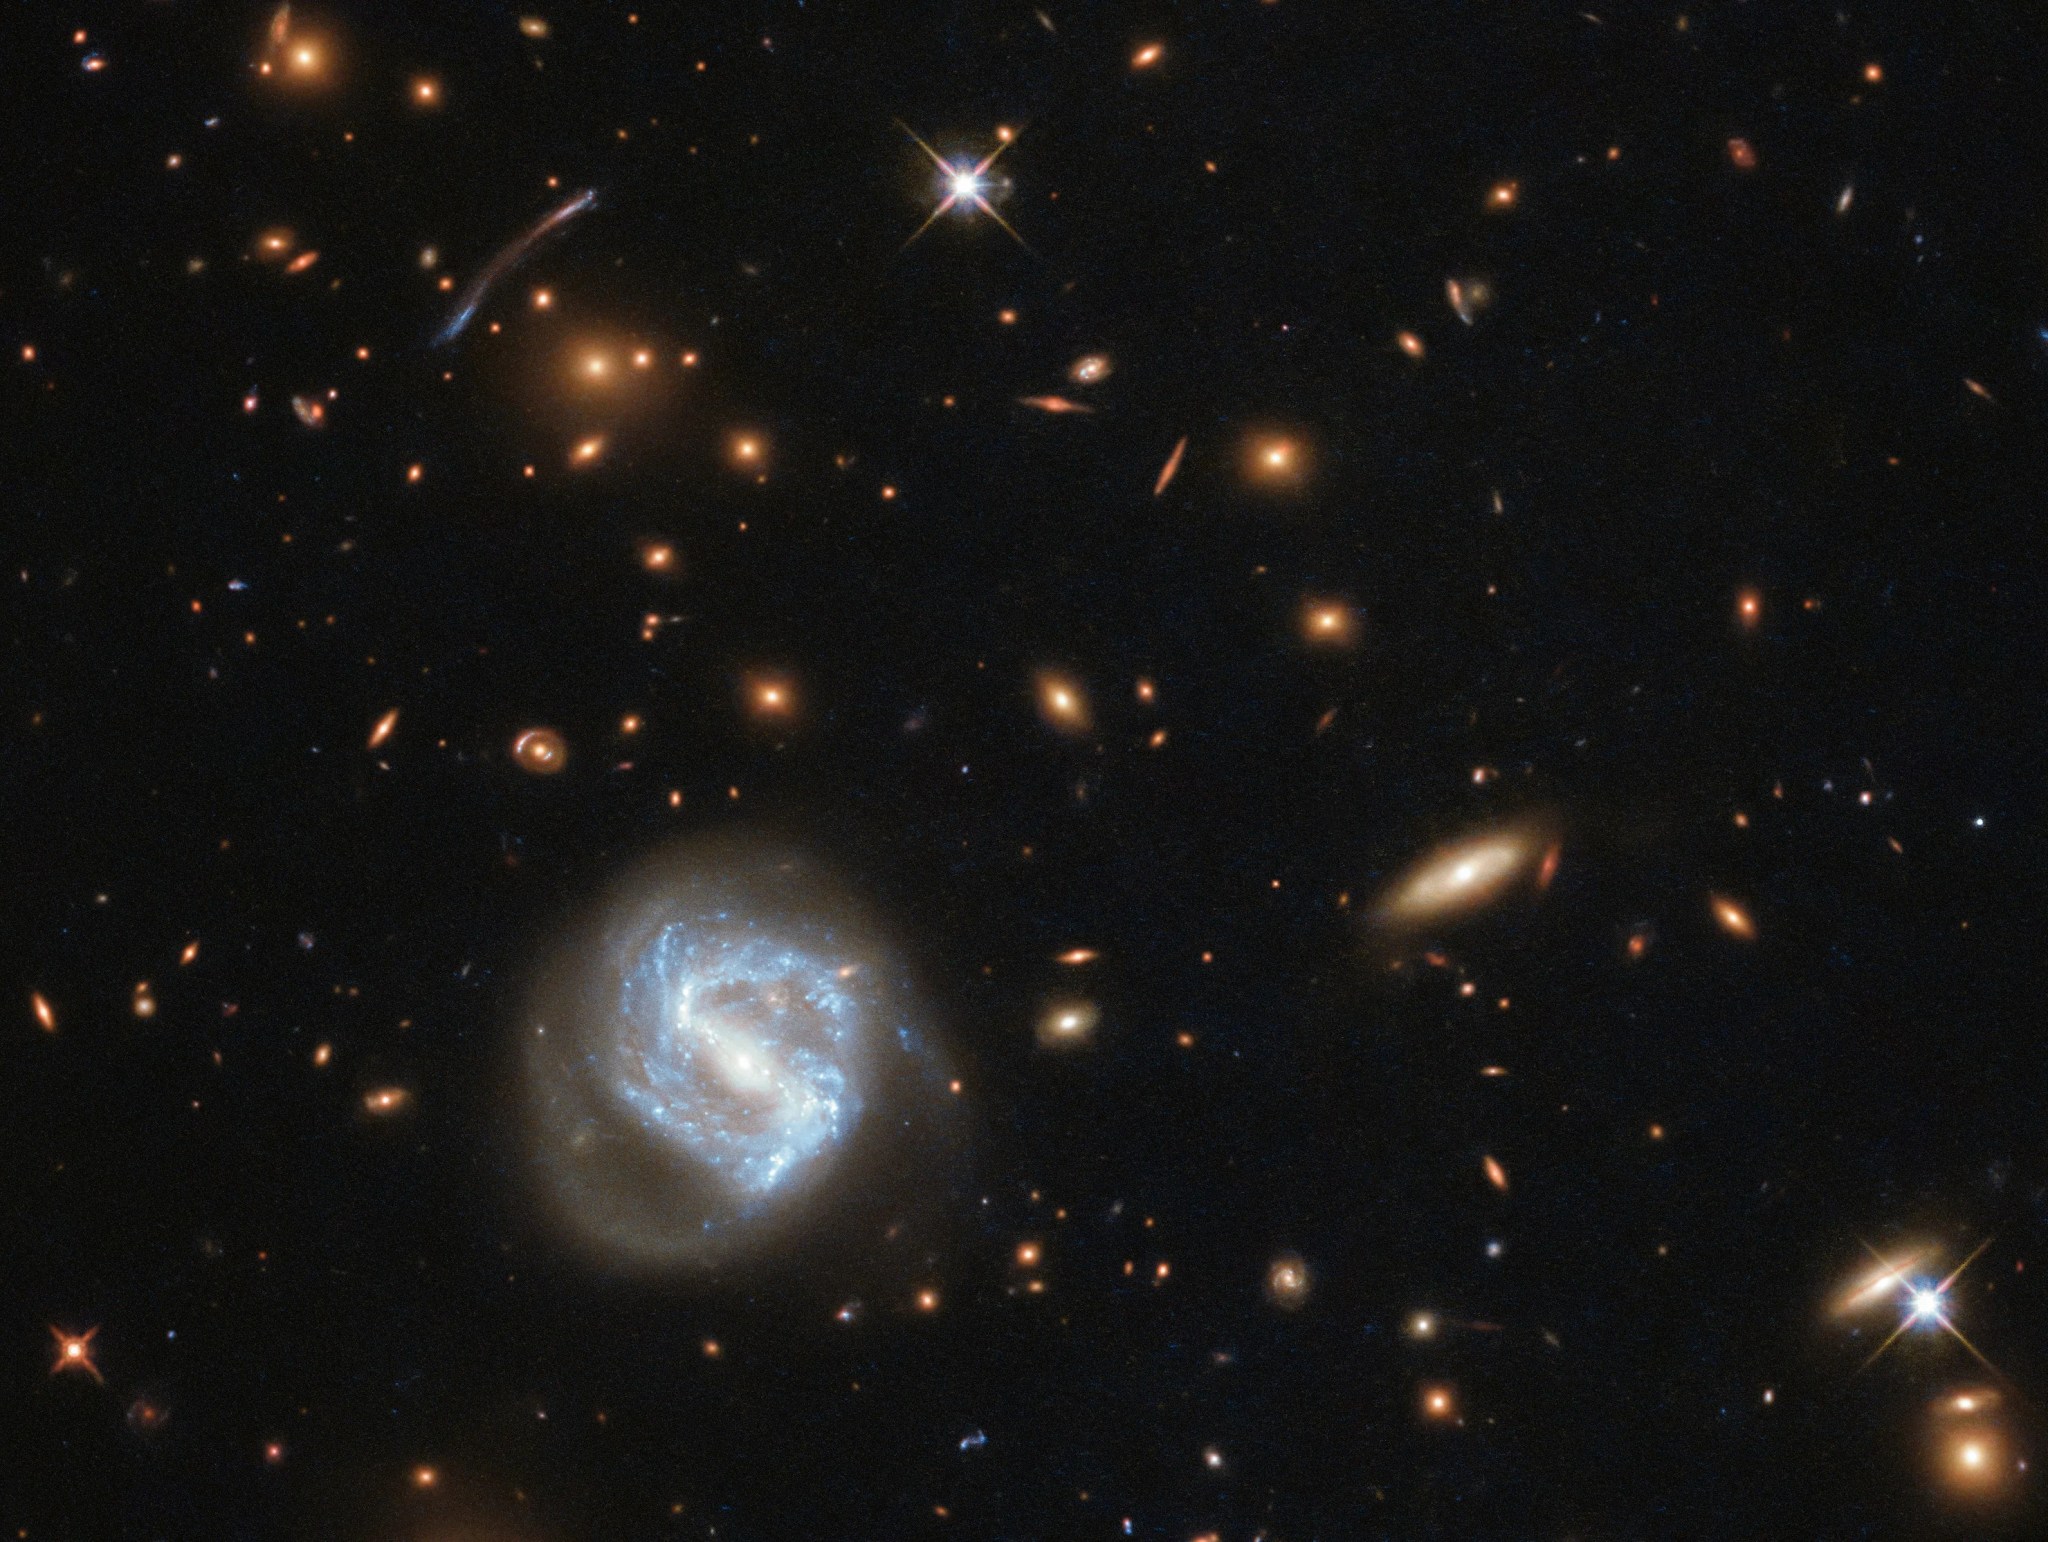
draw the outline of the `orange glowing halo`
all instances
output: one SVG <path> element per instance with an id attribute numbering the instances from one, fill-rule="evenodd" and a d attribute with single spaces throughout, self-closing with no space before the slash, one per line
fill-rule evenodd
<path id="1" fill-rule="evenodd" d="M 565 768 L 568 756 L 568 746 L 562 735 L 552 728 L 537 727 L 521 731 L 513 741 L 510 752 L 516 764 L 523 770 L 536 775 L 554 775 Z"/>

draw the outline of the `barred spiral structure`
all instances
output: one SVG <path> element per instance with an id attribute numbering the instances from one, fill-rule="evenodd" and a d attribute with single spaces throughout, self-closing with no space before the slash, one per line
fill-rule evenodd
<path id="1" fill-rule="evenodd" d="M 826 1183 L 877 1141 L 909 1123 L 907 1103 L 931 1088 L 935 1066 L 909 1018 L 908 992 L 897 968 L 855 904 L 803 858 L 727 844 L 670 851 L 636 872 L 609 897 L 597 926 L 567 948 L 541 985 L 524 1028 L 523 1067 L 541 1191 L 558 1222 L 579 1242 L 606 1259 L 629 1265 L 686 1266 L 719 1263 L 823 1205 Z"/>

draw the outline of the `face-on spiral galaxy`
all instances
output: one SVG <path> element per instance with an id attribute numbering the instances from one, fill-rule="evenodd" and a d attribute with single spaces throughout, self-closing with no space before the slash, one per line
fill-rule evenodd
<path id="1" fill-rule="evenodd" d="M 915 1129 L 941 1078 L 913 1021 L 906 981 L 854 901 L 807 861 L 786 851 L 724 842 L 672 849 L 637 870 L 608 897 L 597 923 L 567 946 L 544 978 L 523 1024 L 522 1066 L 543 1195 L 556 1220 L 579 1242 L 616 1263 L 683 1266 L 722 1262 L 800 1216 L 830 1211 L 832 1180 L 858 1159 L 884 1166 L 881 1148 Z"/>

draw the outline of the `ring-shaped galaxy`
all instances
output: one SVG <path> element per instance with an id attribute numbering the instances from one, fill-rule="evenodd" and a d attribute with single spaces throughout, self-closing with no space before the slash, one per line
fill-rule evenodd
<path id="1" fill-rule="evenodd" d="M 725 839 L 671 847 L 636 868 L 605 897 L 594 922 L 574 932 L 544 971 L 522 1025 L 521 1067 L 538 1189 L 555 1223 L 583 1248 L 617 1264 L 682 1267 L 717 1264 L 753 1248 L 798 1219 L 828 1215 L 847 1168 L 918 1124 L 918 1107 L 943 1081 L 917 1023 L 905 974 L 856 898 L 814 863 L 783 847 Z"/>

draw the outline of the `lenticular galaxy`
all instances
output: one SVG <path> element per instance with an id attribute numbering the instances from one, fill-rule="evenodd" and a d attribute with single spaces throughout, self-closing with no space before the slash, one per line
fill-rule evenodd
<path id="1" fill-rule="evenodd" d="M 1478 838 L 1434 855 L 1408 872 L 1384 904 L 1384 913 L 1395 919 L 1431 918 L 1475 907 L 1492 898 L 1527 862 L 1526 842 L 1512 836 Z"/>
<path id="2" fill-rule="evenodd" d="M 1540 825 L 1526 824 L 1480 833 L 1435 850 L 1406 869 L 1385 891 L 1375 910 L 1376 919 L 1384 926 L 1402 928 L 1450 920 L 1472 914 L 1497 900 L 1544 855 L 1536 886 L 1543 887 L 1554 868 L 1556 846 L 1545 849 L 1547 833 Z"/>
<path id="3" fill-rule="evenodd" d="M 862 1197 L 876 1198 L 889 1168 L 888 1151 L 934 1133 L 943 1078 L 916 1022 L 904 974 L 855 900 L 809 862 L 788 852 L 727 842 L 678 847 L 646 863 L 609 894 L 596 921 L 564 948 L 544 977 L 523 1027 L 522 1066 L 538 1187 L 556 1225 L 585 1251 L 616 1264 L 679 1268 L 715 1265 L 754 1249 L 798 1220 L 823 1223 L 846 1206 L 852 1167 L 863 1165 Z"/>

